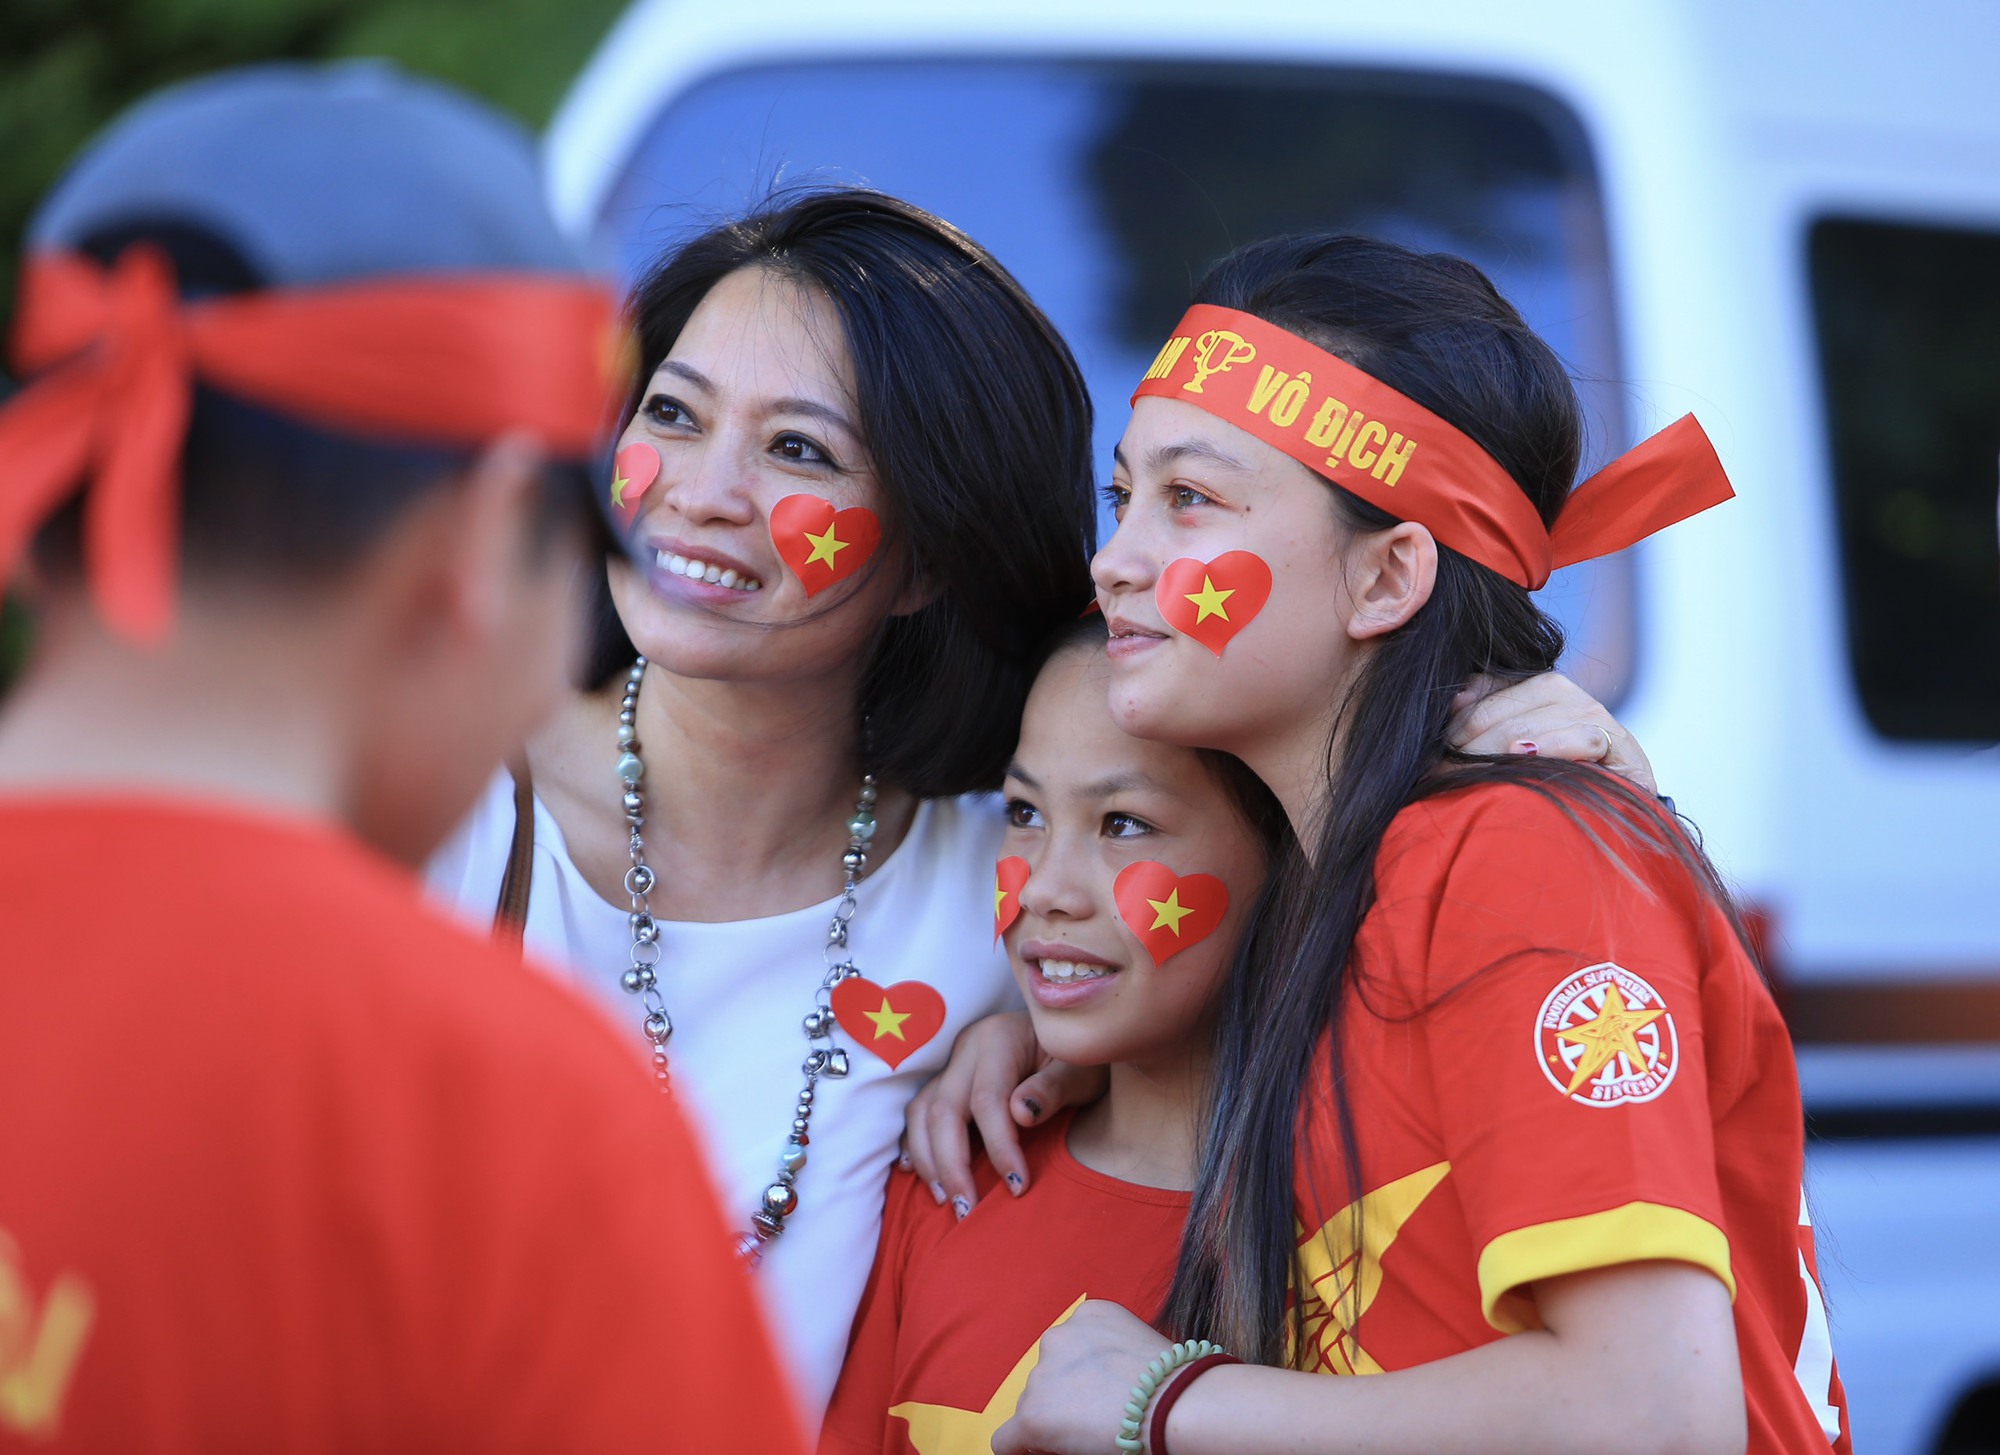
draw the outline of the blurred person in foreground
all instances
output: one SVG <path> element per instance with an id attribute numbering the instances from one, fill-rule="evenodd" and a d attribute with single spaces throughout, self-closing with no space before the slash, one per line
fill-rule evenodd
<path id="1" fill-rule="evenodd" d="M 546 218 L 526 137 L 467 99 L 376 66 L 260 68 L 203 79 L 140 104 L 77 160 L 31 224 L 13 360 L 29 383 L 0 410 L 0 573 L 25 579 L 39 616 L 38 648 L 0 718 L 0 1447 L 23 1437 L 62 1449 L 796 1450 L 798 1424 L 684 1126 L 610 1028 L 555 983 L 426 908 L 411 872 L 560 691 L 580 632 L 578 583 L 596 522 L 583 467 L 599 431 L 610 311 Z"/>

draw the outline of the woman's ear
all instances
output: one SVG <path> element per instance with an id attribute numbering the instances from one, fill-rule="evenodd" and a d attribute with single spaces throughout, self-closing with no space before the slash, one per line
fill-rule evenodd
<path id="1" fill-rule="evenodd" d="M 1351 606 L 1346 630 L 1351 639 L 1361 641 L 1388 634 L 1401 627 L 1429 601 L 1435 586 L 1438 560 L 1436 543 L 1428 528 L 1413 522 L 1403 522 L 1381 531 L 1354 534 L 1347 550 L 1347 569 Z"/>

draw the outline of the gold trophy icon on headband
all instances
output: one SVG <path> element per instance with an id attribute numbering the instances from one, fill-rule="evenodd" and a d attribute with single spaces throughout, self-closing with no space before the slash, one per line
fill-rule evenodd
<path id="1" fill-rule="evenodd" d="M 1237 332 L 1218 329 L 1204 332 L 1195 341 L 1196 364 L 1194 377 L 1182 387 L 1187 392 L 1202 393 L 1205 380 L 1213 374 L 1225 372 L 1238 364 L 1250 362 L 1256 355 L 1257 349 Z"/>

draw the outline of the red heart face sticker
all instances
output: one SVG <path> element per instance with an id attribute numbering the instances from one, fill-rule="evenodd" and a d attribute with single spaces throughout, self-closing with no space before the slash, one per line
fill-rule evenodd
<path id="1" fill-rule="evenodd" d="M 614 473 L 610 491 L 611 505 L 628 519 L 636 515 L 638 500 L 656 479 L 661 468 L 661 459 L 656 449 L 650 443 L 636 442 L 621 449 L 614 458 Z"/>
<path id="2" fill-rule="evenodd" d="M 830 1002 L 839 1023 L 860 1048 L 869 1050 L 893 1069 L 936 1036 L 946 1017 L 946 1004 L 937 990 L 924 982 L 906 981 L 884 988 L 862 977 L 845 979 L 831 991 Z"/>
<path id="3" fill-rule="evenodd" d="M 860 506 L 837 511 L 831 502 L 812 495 L 800 494 L 781 498 L 769 515 L 772 538 L 778 553 L 799 578 L 809 597 L 856 573 L 872 555 L 880 541 L 880 524 L 875 512 Z"/>
<path id="4" fill-rule="evenodd" d="M 1251 552 L 1239 550 L 1225 553 L 1206 563 L 1188 557 L 1173 561 L 1161 572 L 1156 588 L 1156 603 L 1167 624 L 1220 656 L 1228 642 L 1251 622 L 1268 601 L 1272 588 L 1272 574 L 1266 562 Z"/>
<path id="5" fill-rule="evenodd" d="M 1226 887 L 1217 876 L 1199 873 L 1179 877 L 1163 863 L 1140 860 L 1121 870 L 1114 882 L 1114 897 L 1120 916 L 1144 946 L 1156 966 L 1211 935 L 1219 925 L 1229 905 Z"/>
<path id="6" fill-rule="evenodd" d="M 1017 856 L 1001 858 L 997 863 L 994 904 L 995 936 L 996 942 L 1022 911 L 1019 896 L 1029 876 L 1030 870 L 1026 860 Z"/>

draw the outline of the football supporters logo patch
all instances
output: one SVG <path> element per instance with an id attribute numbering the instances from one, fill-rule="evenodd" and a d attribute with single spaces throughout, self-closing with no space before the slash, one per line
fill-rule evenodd
<path id="1" fill-rule="evenodd" d="M 1678 1070 L 1679 1050 L 1675 1024 L 1662 996 L 1648 981 L 1615 963 L 1605 962 L 1574 972 L 1555 987 L 1544 1002 L 1536 1021 L 1536 1054 L 1543 1073 L 1557 1090 L 1580 1104 L 1602 1108 L 1649 1101 L 1664 1093 Z"/>

